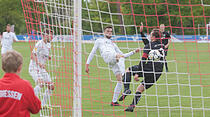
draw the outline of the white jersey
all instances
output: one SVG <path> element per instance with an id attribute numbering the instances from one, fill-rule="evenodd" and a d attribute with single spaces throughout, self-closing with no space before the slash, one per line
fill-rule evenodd
<path id="1" fill-rule="evenodd" d="M 13 39 L 17 41 L 18 41 L 17 37 L 16 37 L 15 33 L 11 32 L 7 33 L 9 32 L 3 32 L 3 34 L 1 42 L 2 48 L 11 49 L 12 49 Z"/>
<path id="2" fill-rule="evenodd" d="M 125 58 L 130 56 L 134 54 L 134 52 L 132 51 L 128 53 L 124 54 L 123 54 L 115 43 L 113 43 L 111 39 L 104 38 L 100 38 L 96 40 L 93 48 L 87 60 L 86 64 L 89 64 L 92 60 L 97 49 L 99 49 L 100 53 L 106 63 L 107 59 L 106 61 L 107 57 L 107 55 L 110 55 L 110 53 L 115 53 L 123 55 Z M 114 57 L 116 57 L 115 55 Z"/>
<path id="3" fill-rule="evenodd" d="M 46 64 L 46 62 L 49 58 L 49 53 L 51 48 L 51 44 L 50 43 L 46 43 L 42 40 L 41 40 L 37 42 L 32 52 L 32 53 L 36 54 L 38 62 L 42 64 Z M 36 62 L 34 61 L 33 61 L 34 63 Z"/>

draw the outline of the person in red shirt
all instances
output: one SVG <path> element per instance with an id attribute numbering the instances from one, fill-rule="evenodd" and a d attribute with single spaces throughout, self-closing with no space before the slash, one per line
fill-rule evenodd
<path id="1" fill-rule="evenodd" d="M 23 58 L 21 54 L 15 51 L 7 51 L 2 57 L 2 68 L 5 73 L 3 77 L 3 78 L 0 79 L 0 117 L 30 117 L 30 113 L 35 114 L 39 112 L 41 108 L 41 104 L 40 100 L 36 97 L 33 89 L 31 85 L 28 81 L 21 79 L 19 75 L 21 71 L 23 62 Z"/>

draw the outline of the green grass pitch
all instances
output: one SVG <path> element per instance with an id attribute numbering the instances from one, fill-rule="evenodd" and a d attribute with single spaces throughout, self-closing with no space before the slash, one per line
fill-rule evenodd
<path id="1" fill-rule="evenodd" d="M 117 107 L 111 107 L 110 105 L 114 88 L 116 83 L 110 81 L 116 81 L 116 79 L 111 71 L 107 67 L 107 66 L 99 56 L 96 56 L 91 63 L 90 71 L 89 75 L 84 72 L 85 61 L 94 44 L 83 44 L 83 54 L 82 89 L 82 101 L 83 117 L 94 117 L 113 116 L 117 117 L 120 116 L 133 117 L 137 116 L 144 117 L 181 117 L 201 117 L 203 116 L 208 117 L 210 114 L 210 92 L 210 76 L 209 72 L 210 60 L 210 46 L 206 43 L 198 43 L 188 42 L 186 43 L 171 43 L 169 52 L 167 58 L 169 67 L 169 73 L 163 73 L 157 84 L 146 91 L 137 106 L 138 106 L 133 113 L 124 112 L 125 106 Z M 60 58 L 60 63 L 56 63 L 50 62 L 49 65 L 55 64 L 61 67 L 49 67 L 51 72 L 58 70 L 56 73 L 59 76 L 56 81 L 57 83 L 51 102 L 56 105 L 62 104 L 62 116 L 70 116 L 72 113 L 72 98 L 73 94 L 72 87 L 72 49 L 71 51 L 72 45 L 69 43 L 70 48 L 62 49 L 56 48 L 52 54 L 59 54 L 67 59 Z M 21 75 L 22 78 L 30 81 L 34 87 L 34 83 L 28 72 L 28 67 L 30 59 L 30 52 L 29 43 L 19 42 L 13 44 L 13 48 L 18 51 L 23 55 L 24 61 L 23 69 Z M 126 59 L 126 67 L 137 64 L 141 54 L 141 53 Z M 120 47 L 127 47 L 132 48 L 143 47 L 142 43 L 128 42 L 130 43 L 116 43 Z M 128 96 L 124 101 L 119 104 L 128 105 L 132 102 L 133 96 Z M 58 116 L 61 114 L 60 109 L 53 109 L 53 115 Z M 134 81 L 135 85 L 131 85 L 131 90 L 134 91 L 138 83 Z M 125 48 L 121 49 L 124 53 L 129 51 Z M 39 117 L 39 113 L 35 115 L 31 117 Z M 1 77 L 4 75 L 1 69 Z M 176 74 L 178 73 L 186 73 L 184 74 Z M 68 43 L 63 45 L 68 46 Z M 201 109 L 205 107 L 205 110 Z M 66 49 L 71 49 L 67 51 Z"/>

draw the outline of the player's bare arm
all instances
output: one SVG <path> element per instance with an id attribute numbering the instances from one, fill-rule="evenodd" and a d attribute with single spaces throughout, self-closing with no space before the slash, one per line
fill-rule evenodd
<path id="1" fill-rule="evenodd" d="M 89 64 L 87 64 L 86 63 L 85 68 L 86 73 L 89 73 Z"/>

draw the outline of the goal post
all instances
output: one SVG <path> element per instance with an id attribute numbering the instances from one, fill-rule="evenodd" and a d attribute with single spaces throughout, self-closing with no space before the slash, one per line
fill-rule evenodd
<path id="1" fill-rule="evenodd" d="M 206 38 L 207 42 L 209 40 L 209 36 L 210 26 L 210 21 L 209 24 L 206 24 L 206 36 L 207 40 Z"/>
<path id="2" fill-rule="evenodd" d="M 74 66 L 74 76 L 73 83 L 74 81 L 73 90 L 73 117 L 82 117 L 82 102 L 81 104 L 82 96 L 82 62 L 82 16 L 82 4 L 81 0 L 74 0 L 74 19 L 73 24 L 74 22 L 73 29 L 74 27 L 73 34 L 73 42 L 74 46 L 73 50 Z"/>

